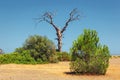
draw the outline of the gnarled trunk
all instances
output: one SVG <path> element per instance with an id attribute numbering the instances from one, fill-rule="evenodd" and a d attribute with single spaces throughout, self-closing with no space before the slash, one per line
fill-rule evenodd
<path id="1" fill-rule="evenodd" d="M 60 29 L 58 29 L 56 30 L 57 34 L 56 32 L 58 44 L 57 47 L 58 45 L 58 51 L 61 52 L 62 50 L 62 34 Z"/>

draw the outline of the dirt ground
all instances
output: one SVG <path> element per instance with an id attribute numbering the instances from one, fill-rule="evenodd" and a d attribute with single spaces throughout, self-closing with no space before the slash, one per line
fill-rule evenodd
<path id="1" fill-rule="evenodd" d="M 110 65 L 107 71 L 106 75 L 100 75 L 102 76 L 94 75 L 74 75 L 67 74 L 65 73 L 70 72 L 69 67 L 69 62 L 61 62 L 54 64 L 44 64 L 36 65 L 32 65 L 12 64 L 0 65 L 0 80 L 120 80 L 120 58 L 113 58 L 109 60 L 111 61 L 110 62 L 109 66 Z"/>

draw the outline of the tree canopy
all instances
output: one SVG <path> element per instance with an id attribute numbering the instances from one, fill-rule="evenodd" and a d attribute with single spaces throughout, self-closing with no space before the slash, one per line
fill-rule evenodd
<path id="1" fill-rule="evenodd" d="M 30 51 L 30 55 L 37 61 L 38 60 L 45 62 L 49 62 L 51 58 L 51 56 L 52 58 L 54 54 L 55 56 L 55 49 L 56 51 L 54 43 L 46 37 L 41 36 L 37 35 L 33 35 L 35 36 L 31 36 L 27 39 L 26 40 L 22 48 L 17 48 L 16 51 L 17 52 L 21 53 L 23 50 L 29 50 Z"/>

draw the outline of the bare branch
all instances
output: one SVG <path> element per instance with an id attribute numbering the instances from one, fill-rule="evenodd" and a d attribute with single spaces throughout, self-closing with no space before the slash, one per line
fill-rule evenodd
<path id="1" fill-rule="evenodd" d="M 79 16 L 80 16 L 78 13 L 77 9 L 73 9 L 69 14 L 69 17 L 65 24 L 65 26 L 61 29 L 57 26 L 54 24 L 53 20 L 54 14 L 50 12 L 45 12 L 40 18 L 36 18 L 34 19 L 38 21 L 39 24 L 41 21 L 44 21 L 50 24 L 51 26 L 52 24 L 52 28 L 53 26 L 56 31 L 57 38 L 56 39 L 58 42 L 58 51 L 60 51 L 61 53 L 62 43 L 63 33 L 66 29 L 70 22 L 77 20 L 79 20 Z"/>
<path id="2" fill-rule="evenodd" d="M 35 26 L 39 25 L 37 24 L 43 21 L 41 18 L 33 18 L 34 22 L 35 22 Z"/>
<path id="3" fill-rule="evenodd" d="M 50 24 L 54 21 L 52 20 L 53 18 L 53 14 L 50 12 L 46 12 L 46 14 L 45 12 L 41 18 L 44 19 L 42 20 L 48 22 Z"/>
<path id="4" fill-rule="evenodd" d="M 69 23 L 76 20 L 79 20 L 80 14 L 79 16 L 78 12 L 76 8 L 72 10 L 69 15 L 70 15 L 69 19 L 66 21 L 65 25 L 61 31 L 62 34 L 66 29 Z"/>
<path id="5" fill-rule="evenodd" d="M 52 25 L 55 29 L 56 30 L 60 29 L 53 23 L 53 18 L 54 14 L 51 12 L 45 12 L 40 18 L 36 18 L 34 19 L 38 21 L 38 23 L 39 23 L 43 21 L 44 21 Z"/>

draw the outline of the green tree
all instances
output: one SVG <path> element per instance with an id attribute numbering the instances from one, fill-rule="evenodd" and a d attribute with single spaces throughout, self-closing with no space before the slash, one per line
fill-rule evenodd
<path id="1" fill-rule="evenodd" d="M 106 45 L 102 46 L 99 42 L 99 37 L 97 36 L 97 32 L 95 30 L 85 29 L 83 34 L 78 37 L 78 39 L 73 42 L 73 47 L 71 48 L 72 60 L 70 64 L 70 68 L 72 72 L 79 73 L 84 73 L 99 74 L 105 74 L 108 67 L 109 61 L 110 56 L 108 47 Z"/>
<path id="2" fill-rule="evenodd" d="M 17 48 L 16 51 L 17 52 L 21 53 L 23 50 L 29 50 L 30 51 L 30 55 L 37 61 L 42 62 L 49 62 L 51 59 L 51 57 L 54 57 L 55 53 L 55 46 L 53 42 L 46 37 L 41 36 L 37 35 L 33 35 L 35 36 L 31 36 L 27 39 L 26 40 L 22 48 Z"/>

